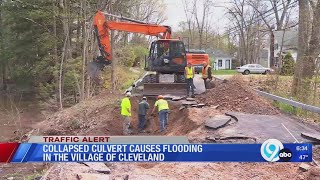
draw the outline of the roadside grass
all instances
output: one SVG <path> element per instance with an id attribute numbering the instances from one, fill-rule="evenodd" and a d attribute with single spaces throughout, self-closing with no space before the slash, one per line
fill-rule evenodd
<path id="1" fill-rule="evenodd" d="M 301 109 L 297 108 L 294 107 L 281 102 L 273 101 L 272 105 L 278 108 L 282 111 L 289 114 L 297 115 L 297 111 L 301 111 L 299 110 Z"/>
<path id="2" fill-rule="evenodd" d="M 300 102 L 299 100 L 294 97 L 290 97 L 293 95 L 291 94 L 292 86 L 293 76 L 282 76 L 270 75 L 272 76 L 267 76 L 267 78 L 259 82 L 263 82 L 264 91 L 285 98 L 294 100 Z M 282 111 L 289 114 L 292 114 L 303 119 L 304 119 L 318 123 L 320 123 L 320 115 L 300 108 L 296 108 L 281 102 L 273 102 L 274 106 L 279 108 Z M 301 102 L 303 103 L 314 106 L 320 107 L 320 95 L 317 93 L 314 97 L 313 93 L 315 92 L 310 92 L 308 102 Z M 258 81 L 258 78 L 251 78 L 252 81 Z M 320 90 L 319 84 L 317 87 L 317 92 L 319 92 Z"/>
<path id="3" fill-rule="evenodd" d="M 212 73 L 214 75 L 234 75 L 239 73 L 235 70 L 213 70 Z"/>

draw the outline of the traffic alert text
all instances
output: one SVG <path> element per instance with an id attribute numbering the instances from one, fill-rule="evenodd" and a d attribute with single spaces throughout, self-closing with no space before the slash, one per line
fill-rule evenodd
<path id="1" fill-rule="evenodd" d="M 165 161 L 165 154 L 172 153 L 202 153 L 202 145 L 198 144 L 175 144 L 167 145 L 151 144 L 127 145 L 125 144 L 121 145 L 99 144 L 43 144 L 42 148 L 43 154 L 43 161 L 48 162 L 108 162 L 117 161 L 128 162 Z"/>

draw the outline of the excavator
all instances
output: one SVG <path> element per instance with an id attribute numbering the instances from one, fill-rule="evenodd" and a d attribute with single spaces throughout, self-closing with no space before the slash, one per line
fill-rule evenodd
<path id="1" fill-rule="evenodd" d="M 200 53 L 188 53 L 184 42 L 179 39 L 172 39 L 171 36 L 172 32 L 171 27 L 157 24 L 151 24 L 115 15 L 100 11 L 97 11 L 93 20 L 94 30 L 98 43 L 100 54 L 97 58 L 88 65 L 88 74 L 95 80 L 99 79 L 98 77 L 101 70 L 112 63 L 112 49 L 109 34 L 110 30 L 115 30 L 148 35 L 157 37 L 158 39 L 152 42 L 149 50 L 149 54 L 145 60 L 145 71 L 154 72 L 147 75 L 143 78 L 143 85 L 144 87 L 143 94 L 147 96 L 160 95 L 158 94 L 167 95 L 186 95 L 186 86 L 184 73 L 184 69 L 189 61 L 194 65 L 201 65 L 209 62 L 209 58 L 208 54 Z M 122 21 L 107 21 L 105 16 L 113 17 Z"/>

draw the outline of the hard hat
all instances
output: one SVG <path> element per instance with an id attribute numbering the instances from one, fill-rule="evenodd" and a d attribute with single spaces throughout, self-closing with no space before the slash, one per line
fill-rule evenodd
<path id="1" fill-rule="evenodd" d="M 146 98 L 145 96 L 141 99 L 146 100 L 147 100 L 147 96 Z"/>
<path id="2" fill-rule="evenodd" d="M 162 95 L 158 95 L 157 99 L 163 99 L 163 96 Z"/>
<path id="3" fill-rule="evenodd" d="M 131 92 L 127 92 L 125 95 L 128 97 L 131 97 L 132 93 L 131 95 Z"/>

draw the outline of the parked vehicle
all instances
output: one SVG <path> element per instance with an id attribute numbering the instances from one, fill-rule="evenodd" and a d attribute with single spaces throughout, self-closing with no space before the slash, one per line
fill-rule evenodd
<path id="1" fill-rule="evenodd" d="M 262 65 L 258 64 L 247 64 L 245 65 L 240 67 L 236 67 L 237 72 L 241 73 L 245 75 L 252 74 L 269 74 L 273 72 L 274 70 L 270 68 L 263 67 Z"/>

